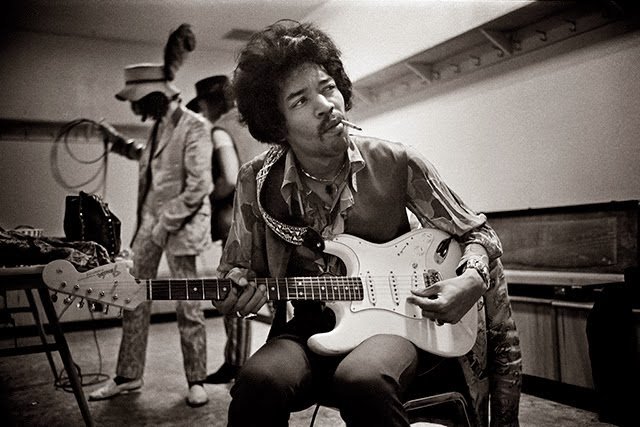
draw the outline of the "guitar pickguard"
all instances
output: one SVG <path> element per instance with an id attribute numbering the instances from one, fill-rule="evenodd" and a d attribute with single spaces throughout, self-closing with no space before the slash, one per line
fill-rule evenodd
<path id="1" fill-rule="evenodd" d="M 383 333 L 405 336 L 422 349 L 444 356 L 459 356 L 469 351 L 476 339 L 477 313 L 474 306 L 456 325 L 449 324 L 439 325 L 429 319 L 423 318 L 421 308 L 406 301 L 412 290 L 427 287 L 439 280 L 455 277 L 455 271 L 461 256 L 461 248 L 447 234 L 438 230 L 417 229 L 385 244 L 374 244 L 350 235 L 339 235 L 333 240 L 326 242 L 325 252 L 338 256 L 345 264 L 348 276 L 361 276 L 366 296 L 360 301 L 326 303 L 336 313 L 336 326 L 332 331 L 312 336 L 309 340 L 310 347 L 320 354 L 339 354 L 349 351 L 370 336 Z M 437 251 L 445 239 L 449 239 L 447 251 Z"/>

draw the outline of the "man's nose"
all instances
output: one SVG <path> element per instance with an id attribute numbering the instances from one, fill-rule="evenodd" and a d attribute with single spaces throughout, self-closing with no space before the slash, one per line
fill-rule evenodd
<path id="1" fill-rule="evenodd" d="M 334 108 L 333 103 L 327 99 L 324 95 L 319 94 L 316 98 L 315 103 L 316 114 L 318 117 L 322 117 L 326 115 L 331 114 Z"/>

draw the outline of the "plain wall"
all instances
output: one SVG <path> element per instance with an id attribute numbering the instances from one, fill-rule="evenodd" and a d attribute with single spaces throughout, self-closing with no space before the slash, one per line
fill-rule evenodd
<path id="1" fill-rule="evenodd" d="M 55 135 L 64 124 L 76 119 L 85 118 L 97 121 L 104 119 L 115 125 L 143 125 L 142 140 L 150 124 L 142 124 L 131 111 L 129 103 L 116 100 L 114 96 L 124 85 L 124 66 L 144 62 L 161 62 L 163 47 L 24 32 L 9 33 L 7 40 L 0 45 L 0 72 L 4 97 L 0 107 L 0 119 L 4 119 L 52 123 L 51 135 Z M 63 236 L 62 222 L 65 196 L 81 190 L 94 192 L 101 180 L 102 174 L 88 185 L 74 189 L 68 189 L 54 181 L 53 169 L 57 168 L 68 184 L 82 183 L 96 172 L 102 163 L 83 165 L 71 159 L 62 145 L 58 145 L 59 160 L 53 164 L 51 156 L 55 138 L 32 137 L 0 139 L 0 226 L 7 229 L 26 224 L 43 230 L 46 235 Z M 137 163 L 112 154 L 108 158 L 107 185 L 105 199 L 122 221 L 123 244 L 128 245 L 135 225 L 135 210 L 138 178 Z M 195 50 L 191 53 L 178 73 L 174 83 L 182 92 L 183 101 L 187 102 L 195 96 L 194 84 L 197 80 L 215 74 L 226 74 L 232 71 L 235 52 L 220 51 L 212 52 Z M 84 160 L 95 159 L 101 155 L 103 148 L 100 139 L 71 140 L 70 149 L 74 155 Z"/>
<path id="2" fill-rule="evenodd" d="M 640 38 L 637 32 L 583 48 L 579 46 L 569 52 L 501 71 L 489 70 L 483 78 L 462 79 L 416 99 L 373 116 L 363 117 L 361 123 L 365 133 L 414 145 L 434 163 L 450 186 L 471 206 L 482 211 L 518 209 L 640 198 L 639 149 L 640 77 L 637 67 L 640 57 Z M 123 67 L 131 63 L 160 60 L 162 47 L 21 32 L 9 34 L 0 47 L 0 69 L 4 99 L 0 106 L 0 118 L 65 123 L 78 117 L 103 118 L 117 125 L 138 123 L 126 104 L 112 97 L 123 85 Z M 0 226 L 10 228 L 23 224 L 43 228 L 46 235 L 61 235 L 64 197 L 71 192 L 54 182 L 50 157 L 53 140 L 21 138 L 0 141 Z M 333 13 L 338 2 L 330 2 L 311 17 L 334 37 L 345 53 L 345 66 L 357 76 L 368 74 L 362 63 L 372 63 L 368 68 L 385 66 L 446 38 L 440 25 L 437 39 L 422 40 L 413 31 L 419 25 L 408 10 L 384 14 L 386 27 L 380 21 L 380 14 L 358 12 L 358 2 L 345 2 L 344 13 Z M 137 173 L 136 163 L 110 155 L 106 199 L 123 222 L 123 242 L 128 243 L 134 227 Z M 193 82 L 208 75 L 232 71 L 235 52 L 194 51 L 179 73 L 176 83 L 183 91 L 185 102 L 194 95 Z M 95 171 L 96 165 L 82 166 L 68 159 L 58 166 L 74 183 Z M 363 20 L 357 31 L 367 28 L 379 35 L 373 48 L 366 36 L 350 37 L 348 29 L 355 18 Z M 515 7 L 509 2 L 493 2 L 492 12 L 477 13 L 478 24 Z M 93 156 L 101 150 L 100 142 L 71 144 L 80 155 Z M 449 25 L 452 32 L 470 29 L 474 21 L 467 15 L 462 29 Z M 440 17 L 456 19 L 449 10 Z M 398 54 L 398 46 L 406 46 L 402 54 Z M 95 184 L 82 189 L 91 191 Z"/>
<path id="3" fill-rule="evenodd" d="M 81 117 L 96 119 L 103 118 L 114 124 L 137 123 L 138 119 L 132 113 L 128 102 L 117 101 L 114 96 L 124 85 L 124 67 L 131 64 L 144 63 L 162 63 L 164 45 L 151 45 L 27 32 L 12 32 L 0 39 L 0 67 L 3 101 L 0 105 L 0 118 L 7 119 L 57 121 L 62 123 Z M 182 67 L 178 70 L 174 84 L 182 91 L 181 96 L 186 103 L 196 95 L 194 85 L 196 81 L 214 74 L 226 74 L 232 71 L 236 52 L 224 51 L 208 51 L 197 48 L 187 56 Z"/>
<path id="4" fill-rule="evenodd" d="M 569 51 L 549 58 L 542 51 L 536 61 L 524 57 L 510 64 L 454 81 L 435 91 L 416 95 L 414 101 L 357 122 L 367 133 L 414 146 L 436 165 L 446 182 L 473 208 L 484 211 L 498 211 L 640 199 L 640 32 L 635 32 L 586 47 L 570 46 Z"/>

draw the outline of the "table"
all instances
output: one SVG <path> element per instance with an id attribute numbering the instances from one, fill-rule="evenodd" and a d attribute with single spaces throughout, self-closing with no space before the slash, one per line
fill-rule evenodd
<path id="1" fill-rule="evenodd" d="M 31 311 L 36 323 L 42 343 L 41 345 L 33 345 L 14 348 L 0 349 L 0 357 L 4 357 L 46 352 L 51 367 L 55 377 L 57 378 L 54 361 L 51 356 L 51 351 L 58 351 L 66 371 L 77 402 L 86 426 L 95 426 L 84 393 L 81 382 L 75 367 L 69 347 L 59 323 L 56 311 L 47 288 L 42 279 L 42 271 L 45 266 L 29 266 L 23 267 L 0 268 L 0 290 L 22 290 L 26 292 L 30 307 L 19 308 L 20 311 Z M 44 310 L 54 339 L 53 343 L 48 342 L 38 311 L 32 291 L 36 290 Z"/>

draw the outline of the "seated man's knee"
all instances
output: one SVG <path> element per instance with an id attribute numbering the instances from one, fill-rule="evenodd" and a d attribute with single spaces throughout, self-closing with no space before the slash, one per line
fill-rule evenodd
<path id="1" fill-rule="evenodd" d="M 282 400 L 286 401 L 294 392 L 294 381 L 287 377 L 286 373 L 277 370 L 265 369 L 260 366 L 256 366 L 248 363 L 242 367 L 238 374 L 231 392 L 232 396 L 235 397 L 240 393 L 244 396 L 258 396 L 263 400 L 267 399 L 273 401 Z"/>
<path id="2" fill-rule="evenodd" d="M 247 389 L 255 392 L 256 393 L 260 393 L 263 391 L 270 391 L 279 388 L 279 382 L 277 376 L 272 374 L 271 372 L 249 364 L 247 364 L 240 369 L 233 388 L 242 387 L 246 386 Z"/>
<path id="3" fill-rule="evenodd" d="M 356 397 L 374 397 L 382 395 L 387 395 L 395 389 L 392 379 L 380 373 L 376 370 L 362 366 L 362 368 L 338 370 L 334 378 L 334 389 L 337 394 L 346 399 Z"/>

